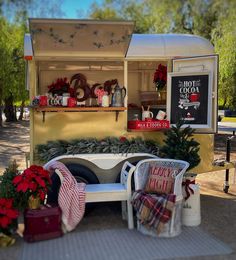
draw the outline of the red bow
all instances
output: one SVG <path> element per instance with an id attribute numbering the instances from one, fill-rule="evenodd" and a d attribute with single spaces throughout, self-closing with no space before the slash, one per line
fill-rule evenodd
<path id="1" fill-rule="evenodd" d="M 193 195 L 194 194 L 194 190 L 190 187 L 190 184 L 195 184 L 195 180 L 189 181 L 191 180 L 187 179 L 183 182 L 182 181 L 182 186 L 185 186 L 185 191 L 187 195 L 185 198 L 186 201 L 190 196 L 190 191 Z"/>

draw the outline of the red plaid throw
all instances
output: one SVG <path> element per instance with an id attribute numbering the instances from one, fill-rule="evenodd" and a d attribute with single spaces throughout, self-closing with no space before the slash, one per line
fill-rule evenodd
<path id="1" fill-rule="evenodd" d="M 61 173 L 63 177 L 63 181 L 60 187 L 58 199 L 58 203 L 62 211 L 62 221 L 65 227 L 66 231 L 70 231 L 74 229 L 83 217 L 85 210 L 85 189 L 86 183 L 77 183 L 76 179 L 75 179 L 66 166 L 62 163 L 58 161 L 54 161 L 46 167 L 50 170 L 58 169 Z"/>
<path id="2" fill-rule="evenodd" d="M 137 212 L 137 218 L 139 219 L 140 223 L 144 225 L 148 228 L 151 228 L 157 231 L 158 234 L 162 232 L 165 223 L 166 223 L 170 220 L 172 213 L 173 208 L 175 204 L 176 196 L 177 195 L 171 194 L 155 194 L 147 193 L 142 190 L 141 190 L 134 192 L 134 193 L 132 197 L 132 203 L 134 207 L 134 208 Z"/>

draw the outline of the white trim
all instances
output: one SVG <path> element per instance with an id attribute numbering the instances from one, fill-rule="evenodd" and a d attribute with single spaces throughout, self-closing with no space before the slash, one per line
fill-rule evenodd
<path id="1" fill-rule="evenodd" d="M 62 155 L 54 158 L 45 164 L 44 167 L 47 168 L 49 164 L 53 161 L 55 161 L 65 159 L 83 159 L 88 161 L 94 164 L 98 167 L 105 170 L 110 169 L 114 167 L 121 162 L 130 158 L 145 156 L 156 158 L 158 158 L 156 156 L 151 154 L 145 153 L 129 153 L 127 154 L 84 154 L 66 155 Z"/>

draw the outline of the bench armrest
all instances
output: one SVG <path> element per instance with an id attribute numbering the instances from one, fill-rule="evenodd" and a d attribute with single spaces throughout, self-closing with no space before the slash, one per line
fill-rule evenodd
<path id="1" fill-rule="evenodd" d="M 122 184 L 126 187 L 127 191 L 131 193 L 131 181 L 132 175 L 136 167 L 132 164 L 130 162 L 126 161 L 123 165 L 121 172 L 120 180 L 121 184 Z"/>

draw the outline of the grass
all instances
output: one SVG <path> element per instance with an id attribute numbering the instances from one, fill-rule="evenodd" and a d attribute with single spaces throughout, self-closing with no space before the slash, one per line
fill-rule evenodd
<path id="1" fill-rule="evenodd" d="M 223 117 L 221 122 L 236 122 L 236 117 Z"/>

